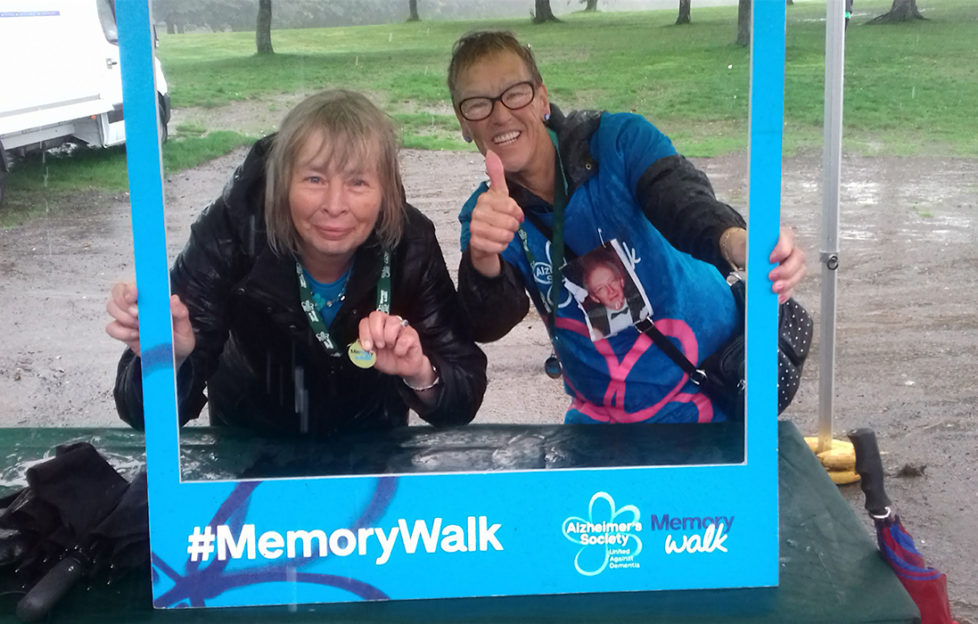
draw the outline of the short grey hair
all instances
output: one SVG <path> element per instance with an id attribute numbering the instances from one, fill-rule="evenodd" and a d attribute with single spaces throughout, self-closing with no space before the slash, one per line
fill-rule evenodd
<path id="1" fill-rule="evenodd" d="M 344 164 L 366 163 L 370 158 L 375 158 L 382 194 L 380 214 L 373 231 L 385 249 L 393 249 L 398 243 L 403 232 L 405 217 L 404 194 L 397 156 L 398 146 L 393 121 L 362 94 L 342 89 L 332 89 L 317 93 L 303 100 L 287 114 L 273 139 L 270 153 L 266 161 L 265 219 L 269 246 L 277 253 L 299 253 L 299 239 L 291 218 L 289 192 L 295 162 L 306 141 L 320 131 L 327 164 L 344 168 Z"/>
<path id="2" fill-rule="evenodd" d="M 544 83 L 533 53 L 529 45 L 521 43 L 512 32 L 503 30 L 478 30 L 465 33 L 454 43 L 447 78 L 447 83 L 453 103 L 457 108 L 458 80 L 462 73 L 484 58 L 505 52 L 511 52 L 521 59 L 529 72 L 533 83 L 537 88 Z"/>

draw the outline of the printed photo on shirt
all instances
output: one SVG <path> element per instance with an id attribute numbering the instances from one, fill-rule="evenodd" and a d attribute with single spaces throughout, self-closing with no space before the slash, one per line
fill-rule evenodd
<path id="1" fill-rule="evenodd" d="M 605 339 L 633 326 L 637 322 L 651 316 L 652 308 L 644 289 L 636 276 L 632 265 L 616 238 L 568 263 L 565 273 L 565 286 L 574 297 L 584 314 L 591 338 L 595 342 Z"/>

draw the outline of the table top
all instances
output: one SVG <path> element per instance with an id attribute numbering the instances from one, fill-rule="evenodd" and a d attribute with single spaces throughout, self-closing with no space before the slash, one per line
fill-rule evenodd
<path id="1" fill-rule="evenodd" d="M 779 422 L 780 585 L 773 588 L 524 596 L 240 608 L 152 610 L 149 577 L 135 574 L 112 586 L 97 582 L 90 588 L 76 587 L 55 609 L 51 622 L 264 622 L 273 621 L 390 622 L 661 622 L 694 623 L 919 622 L 918 611 L 878 552 L 868 530 L 843 499 L 792 423 Z M 630 465 L 628 457 L 661 458 L 653 463 L 679 463 L 711 457 L 712 461 L 737 462 L 742 458 L 742 430 L 736 425 L 704 429 L 701 425 L 690 427 L 587 427 L 586 436 L 569 426 L 472 425 L 447 431 L 415 426 L 391 433 L 382 450 L 370 455 L 364 439 L 350 438 L 310 468 L 308 442 L 265 441 L 242 446 L 235 433 L 223 434 L 208 428 L 186 428 L 182 434 L 181 451 L 185 475 L 289 476 L 317 470 L 325 474 L 427 470 L 501 470 L 519 467 L 544 469 L 583 465 Z M 122 474 L 138 469 L 144 458 L 142 434 L 121 429 L 0 429 L 0 489 L 17 487 L 27 466 L 48 455 L 56 444 L 78 439 L 91 441 Z M 16 621 L 12 613 L 19 595 L 0 595 L 0 622 Z M 240 452 L 230 455 L 220 449 L 228 444 Z"/>

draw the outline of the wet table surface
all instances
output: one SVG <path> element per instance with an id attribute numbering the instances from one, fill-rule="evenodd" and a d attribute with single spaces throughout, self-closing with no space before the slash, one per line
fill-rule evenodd
<path id="1" fill-rule="evenodd" d="M 772 588 L 501 597 L 244 608 L 152 610 L 149 578 L 136 574 L 116 585 L 74 589 L 58 606 L 49 621 L 54 622 L 369 622 L 662 622 L 691 623 L 920 622 L 917 610 L 878 552 L 871 535 L 833 485 L 793 424 L 779 422 L 780 585 Z M 367 474 L 465 470 L 554 469 L 572 467 L 697 463 L 739 463 L 743 458 L 741 426 L 732 425 L 631 427 L 472 425 L 447 431 L 415 426 L 391 432 L 378 443 L 376 436 L 351 436 L 338 443 L 255 440 L 239 433 L 189 427 L 180 434 L 184 478 L 275 477 L 309 474 Z M 0 493 L 22 486 L 25 468 L 53 454 L 53 446 L 69 441 L 88 440 L 127 478 L 140 468 L 145 458 L 141 433 L 121 429 L 0 429 Z M 18 595 L 0 596 L 0 622 L 17 621 L 12 612 Z"/>

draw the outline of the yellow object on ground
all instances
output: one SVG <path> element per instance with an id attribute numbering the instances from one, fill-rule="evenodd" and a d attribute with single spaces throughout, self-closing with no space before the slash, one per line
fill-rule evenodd
<path id="1" fill-rule="evenodd" d="M 831 469 L 826 472 L 836 485 L 844 485 L 858 482 L 860 480 L 860 476 L 855 472 L 851 470 L 831 470 Z"/>
<path id="2" fill-rule="evenodd" d="M 816 451 L 818 447 L 818 436 L 806 436 L 805 440 L 809 447 L 826 469 L 832 481 L 838 485 L 853 483 L 859 481 L 859 475 L 854 471 L 855 465 L 855 453 L 852 443 L 844 440 L 832 439 L 829 448 L 820 453 Z"/>

